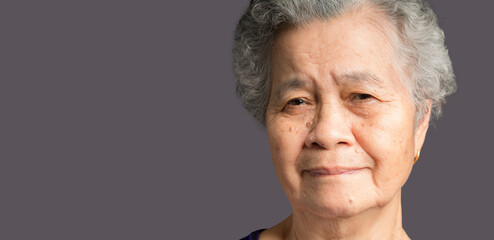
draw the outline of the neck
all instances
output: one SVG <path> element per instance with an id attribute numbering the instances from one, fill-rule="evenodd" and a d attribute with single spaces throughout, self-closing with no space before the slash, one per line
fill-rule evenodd
<path id="1" fill-rule="evenodd" d="M 324 239 L 344 240 L 365 239 L 374 240 L 372 239 L 387 240 L 404 240 L 409 238 L 402 227 L 401 202 L 401 193 L 398 193 L 388 204 L 382 207 L 376 207 L 365 211 L 355 216 L 342 218 L 326 218 L 304 211 L 297 211 L 295 208 L 292 215 L 283 221 L 278 228 L 284 239 L 292 240 L 301 239 L 311 239 L 315 240 Z"/>

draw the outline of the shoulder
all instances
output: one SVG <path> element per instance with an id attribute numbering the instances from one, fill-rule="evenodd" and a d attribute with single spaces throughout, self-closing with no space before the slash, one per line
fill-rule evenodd
<path id="1" fill-rule="evenodd" d="M 291 216 L 289 216 L 281 222 L 274 226 L 270 228 L 266 229 L 261 229 L 253 232 L 249 235 L 239 240 L 280 240 L 285 239 L 286 234 L 291 226 Z"/>
<path id="2" fill-rule="evenodd" d="M 247 236 L 239 240 L 259 240 L 259 235 L 266 229 L 259 229 L 261 230 L 257 230 L 251 233 Z"/>

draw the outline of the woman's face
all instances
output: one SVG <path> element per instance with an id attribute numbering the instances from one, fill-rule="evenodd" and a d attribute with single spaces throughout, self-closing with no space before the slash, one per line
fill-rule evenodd
<path id="1" fill-rule="evenodd" d="M 344 16 L 329 21 L 314 21 L 307 25 L 286 28 L 276 38 L 271 55 L 271 74 L 272 84 L 266 118 L 266 126 L 275 170 L 282 186 L 294 210 L 298 209 L 307 210 L 325 217 L 352 216 L 374 207 L 382 207 L 395 198 L 399 198 L 400 190 L 410 174 L 416 153 L 422 146 L 428 126 L 429 115 L 425 115 L 414 130 L 414 118 L 415 108 L 409 93 L 397 76 L 393 67 L 393 53 L 385 34 L 371 24 L 363 23 L 359 16 Z"/>

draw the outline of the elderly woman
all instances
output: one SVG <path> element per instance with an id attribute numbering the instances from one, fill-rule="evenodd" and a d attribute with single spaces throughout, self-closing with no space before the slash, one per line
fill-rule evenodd
<path id="1" fill-rule="evenodd" d="M 438 116 L 446 96 L 454 92 L 456 87 L 450 59 L 444 43 L 444 36 L 429 5 L 420 0 L 253 0 L 237 25 L 233 54 L 238 93 L 245 107 L 266 129 L 275 170 L 280 183 L 293 209 L 292 215 L 269 229 L 256 231 L 243 239 L 302 239 L 306 240 L 329 239 L 409 239 L 402 226 L 401 203 L 401 190 L 419 156 L 426 134 L 431 116 Z"/>

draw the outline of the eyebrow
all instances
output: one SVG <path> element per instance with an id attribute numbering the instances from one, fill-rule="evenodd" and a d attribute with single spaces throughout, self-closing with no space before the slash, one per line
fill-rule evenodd
<path id="1" fill-rule="evenodd" d="M 292 79 L 288 81 L 285 81 L 278 86 L 277 87 L 273 93 L 274 100 L 275 99 L 279 99 L 281 95 L 285 92 L 295 89 L 300 89 L 305 87 L 308 83 L 299 79 Z"/>
<path id="2" fill-rule="evenodd" d="M 359 84 L 363 84 L 367 85 L 369 84 L 374 85 L 378 87 L 383 87 L 383 81 L 378 77 L 375 75 L 371 73 L 363 71 L 355 71 L 344 75 L 340 76 L 341 79 L 348 80 L 354 83 Z"/>

